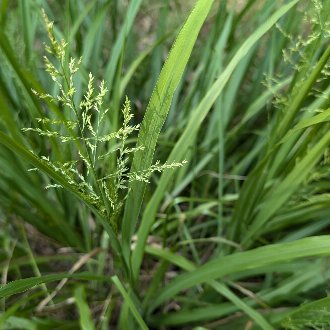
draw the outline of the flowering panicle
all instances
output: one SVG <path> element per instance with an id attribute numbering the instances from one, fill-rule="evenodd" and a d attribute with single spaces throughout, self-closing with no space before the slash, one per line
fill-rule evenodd
<path id="1" fill-rule="evenodd" d="M 53 31 L 53 25 L 43 11 L 44 19 L 50 41 L 50 45 L 45 46 L 46 50 L 55 60 L 44 56 L 45 69 L 60 91 L 54 96 L 50 94 L 33 91 L 39 98 L 61 105 L 64 109 L 59 118 L 57 112 L 51 117 L 46 115 L 41 118 L 36 118 L 36 122 L 42 126 L 23 128 L 24 132 L 33 132 L 43 136 L 57 140 L 61 143 L 69 143 L 77 156 L 75 160 L 70 159 L 65 161 L 51 160 L 49 156 L 41 156 L 40 160 L 45 163 L 58 173 L 72 186 L 82 199 L 92 205 L 101 213 L 107 216 L 113 227 L 117 231 L 117 220 L 128 193 L 128 183 L 135 180 L 148 182 L 152 173 L 182 166 L 185 162 L 180 163 L 162 164 L 158 161 L 147 170 L 136 172 L 129 172 L 129 158 L 130 154 L 143 150 L 144 146 L 134 147 L 128 147 L 128 139 L 131 134 L 139 130 L 139 125 L 130 125 L 133 118 L 130 102 L 126 96 L 122 110 L 123 120 L 122 125 L 116 132 L 104 132 L 104 122 L 110 109 L 104 106 L 106 96 L 108 91 L 104 81 L 100 82 L 99 87 L 95 87 L 95 77 L 89 72 L 87 88 L 79 104 L 75 101 L 77 92 L 74 81 L 75 75 L 79 73 L 82 58 L 76 59 L 71 57 L 66 61 L 67 56 L 66 49 L 67 44 L 64 40 L 58 42 Z M 112 154 L 116 154 L 116 170 L 112 173 L 100 175 L 102 166 Z M 116 142 L 117 147 L 104 153 L 110 140 Z M 48 184 L 45 188 L 61 188 L 57 182 Z"/>

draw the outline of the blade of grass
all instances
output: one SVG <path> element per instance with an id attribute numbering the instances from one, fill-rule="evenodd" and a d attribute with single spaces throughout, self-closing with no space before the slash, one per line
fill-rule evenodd
<path id="1" fill-rule="evenodd" d="M 73 25 L 70 29 L 68 38 L 67 39 L 68 44 L 70 44 L 73 42 L 75 34 L 77 33 L 80 27 L 84 20 L 87 16 L 89 12 L 93 9 L 98 1 L 99 0 L 94 0 L 90 2 L 85 6 L 83 11 L 79 14 L 79 17 L 75 20 Z"/>
<path id="2" fill-rule="evenodd" d="M 142 304 L 142 310 L 146 310 L 150 300 L 151 299 L 153 298 L 162 282 L 165 276 L 167 271 L 170 264 L 167 260 L 162 260 L 159 265 L 157 269 L 153 274 L 152 279 L 144 296 L 144 298 Z"/>
<path id="3" fill-rule="evenodd" d="M 150 318 L 149 323 L 157 328 L 169 326 L 179 327 L 182 326 L 182 327 L 192 323 L 200 324 L 205 320 L 211 320 L 216 318 L 220 318 L 226 315 L 237 312 L 237 308 L 230 303 L 223 303 L 221 304 L 214 304 L 211 306 L 204 307 L 192 309 L 186 309 L 176 313 L 172 312 L 167 313 L 163 315 L 157 315 Z"/>
<path id="4" fill-rule="evenodd" d="M 283 133 L 287 131 L 289 126 L 297 112 L 300 109 L 303 102 L 307 97 L 310 90 L 315 82 L 319 76 L 322 70 L 330 57 L 330 47 L 329 45 L 322 55 L 322 56 L 318 62 L 315 67 L 309 75 L 305 82 L 301 87 L 298 94 L 296 96 L 293 101 L 285 112 L 285 116 L 281 120 L 276 132 L 275 136 L 279 137 L 283 135 Z"/>
<path id="5" fill-rule="evenodd" d="M 6 308 L 2 308 L 3 312 L 0 313 L 0 328 L 2 329 L 6 329 L 5 325 L 8 320 L 13 316 L 16 314 L 17 310 L 19 310 L 22 305 L 27 303 L 32 300 L 37 298 L 42 294 L 44 293 L 40 292 L 35 292 L 23 298 L 23 297 L 16 302 L 11 304 L 11 305 Z"/>
<path id="6" fill-rule="evenodd" d="M 330 142 L 330 133 L 324 135 L 314 147 L 310 149 L 306 156 L 298 162 L 294 169 L 277 185 L 268 193 L 260 207 L 260 211 L 249 228 L 247 232 L 245 232 L 242 241 L 242 245 L 246 247 L 251 243 L 251 240 L 257 233 L 277 211 L 290 197 L 297 188 L 304 180 L 311 170 L 322 156 L 324 151 L 327 149 Z"/>
<path id="7" fill-rule="evenodd" d="M 214 280 L 206 281 L 213 289 L 232 302 L 236 306 L 253 319 L 256 323 L 260 325 L 262 329 L 268 330 L 272 330 L 274 329 L 265 319 L 262 315 L 252 308 L 246 304 L 243 300 L 239 298 L 228 289 L 225 285 Z M 181 256 L 164 249 L 155 248 L 148 246 L 146 248 L 146 253 L 148 253 L 164 259 L 176 265 L 185 270 L 190 272 L 194 271 L 198 269 L 195 265 L 185 258 Z M 144 303 L 147 307 L 149 303 L 145 301 Z"/>
<path id="8" fill-rule="evenodd" d="M 34 105 L 38 110 L 40 114 L 42 113 L 41 106 L 35 95 L 33 94 L 32 89 L 39 91 L 41 90 L 40 86 L 33 75 L 24 68 L 23 69 L 16 57 L 15 51 L 13 50 L 9 41 L 7 37 L 3 31 L 0 31 L 0 47 L 6 57 L 12 66 L 20 80 L 25 88 L 27 93 L 31 99 Z"/>
<path id="9" fill-rule="evenodd" d="M 119 96 L 123 96 L 124 93 L 129 82 L 138 68 L 140 67 L 142 63 L 152 52 L 156 47 L 162 43 L 174 33 L 175 32 L 170 32 L 160 38 L 145 50 L 133 61 L 125 74 L 125 75 L 121 80 L 119 90 Z"/>
<path id="10" fill-rule="evenodd" d="M 70 274 L 64 273 L 66 274 L 56 274 L 46 275 L 39 277 L 26 278 L 10 282 L 7 284 L 0 286 L 0 299 L 6 297 L 19 293 L 26 291 L 42 284 L 51 282 L 61 280 L 65 278 L 71 278 L 89 281 L 96 280 L 103 281 L 107 281 L 110 279 L 106 276 L 100 276 L 84 272 L 82 273 Z"/>
<path id="11" fill-rule="evenodd" d="M 31 4 L 29 1 L 19 0 L 19 5 L 21 13 L 22 24 L 22 28 L 24 35 L 25 53 L 26 63 L 30 64 L 29 63 L 31 59 L 32 54 L 33 36 L 33 31 L 31 23 L 31 7 L 30 9 Z"/>
<path id="12" fill-rule="evenodd" d="M 294 242 L 270 245 L 244 252 L 237 253 L 223 257 L 218 258 L 208 262 L 194 271 L 180 275 L 167 285 L 159 294 L 150 306 L 149 312 L 153 311 L 157 307 L 183 290 L 199 284 L 226 276 L 231 274 L 250 269 L 255 269 L 260 267 L 264 267 L 287 261 L 305 257 L 330 255 L 330 236 L 319 236 L 302 239 Z"/>
<path id="13" fill-rule="evenodd" d="M 169 110 L 172 98 L 181 78 L 200 30 L 212 5 L 213 1 L 198 0 L 195 6 L 175 41 L 161 72 L 156 86 L 153 92 L 146 111 L 141 127 L 137 143 L 137 147 L 143 146 L 145 149 L 139 152 L 134 155 L 131 171 L 141 171 L 149 168 L 152 162 L 154 152 L 160 131 L 163 125 Z M 122 226 L 122 243 L 124 255 L 129 259 L 131 238 L 135 229 L 135 225 L 137 221 L 145 190 L 145 182 L 131 182 L 129 189 L 131 190 L 126 202 L 124 216 Z"/>
<path id="14" fill-rule="evenodd" d="M 246 304 L 243 300 L 236 296 L 232 291 L 228 289 L 228 287 L 221 283 L 219 283 L 215 281 L 210 281 L 210 283 L 214 289 L 229 300 L 236 306 L 240 309 L 247 315 L 251 317 L 262 329 L 267 330 L 273 330 L 276 328 L 273 328 L 265 318 L 253 308 L 252 308 Z"/>
<path id="15" fill-rule="evenodd" d="M 282 7 L 254 32 L 243 44 L 239 49 L 224 71 L 212 86 L 206 95 L 192 114 L 185 130 L 173 149 L 168 159 L 168 162 L 183 160 L 184 156 L 187 151 L 187 146 L 194 137 L 199 129 L 201 124 L 228 81 L 232 73 L 240 62 L 260 38 L 286 13 L 300 0 L 295 0 Z M 173 175 L 171 171 L 165 171 L 162 175 L 158 183 L 157 188 L 147 206 L 142 218 L 142 221 L 138 231 L 138 238 L 136 247 L 133 253 L 132 261 L 133 275 L 137 278 L 143 257 L 144 250 L 148 234 L 153 222 L 160 203 L 163 198 L 167 187 Z"/>
<path id="16" fill-rule="evenodd" d="M 125 45 L 125 41 L 132 27 L 132 25 L 143 0 L 134 0 L 131 1 L 127 10 L 127 14 L 125 18 L 125 22 L 124 22 L 120 32 L 111 52 L 111 57 L 105 70 L 105 78 L 108 84 L 111 86 L 113 85 L 114 77 L 117 70 L 118 63 L 122 52 Z"/>
<path id="17" fill-rule="evenodd" d="M 8 15 L 7 12 L 8 14 L 8 8 L 9 0 L 3 0 L 1 3 L 1 25 L 3 29 L 5 26 Z"/>
<path id="18" fill-rule="evenodd" d="M 125 302 L 129 307 L 131 312 L 142 330 L 148 330 L 148 328 L 141 316 L 132 300 L 124 287 L 117 276 L 113 276 L 111 279 L 123 297 L 125 301 Z"/>
<path id="19" fill-rule="evenodd" d="M 279 143 L 283 143 L 290 139 L 291 136 L 298 131 L 311 126 L 330 121 L 330 109 L 325 109 L 327 110 L 324 110 L 320 113 L 310 118 L 307 118 L 302 120 L 298 123 L 290 130 L 288 131 Z"/>
<path id="20" fill-rule="evenodd" d="M 85 41 L 83 45 L 82 56 L 82 61 L 85 66 L 90 65 L 91 62 L 97 64 L 94 58 L 94 62 L 92 57 L 98 54 L 97 43 L 97 37 L 102 31 L 103 26 L 108 13 L 107 10 L 111 2 L 108 2 L 104 4 L 98 13 L 94 18 L 92 22 L 89 27 L 87 35 L 85 37 Z M 92 72 L 96 71 L 98 67 L 96 66 L 91 68 Z"/>
<path id="21" fill-rule="evenodd" d="M 75 301 L 79 312 L 79 316 L 80 326 L 82 330 L 93 330 L 95 329 L 94 324 L 92 320 L 90 309 L 86 301 L 86 295 L 84 286 L 79 285 L 76 289 L 75 288 L 74 295 Z"/>
<path id="22" fill-rule="evenodd" d="M 310 90 L 317 79 L 324 66 L 325 66 L 330 56 L 330 45 L 324 52 L 307 79 L 303 80 L 302 84 L 298 91 L 294 91 L 294 94 L 290 103 L 285 110 L 285 116 L 279 118 L 280 121 L 275 130 L 268 143 L 270 150 L 266 150 L 266 154 L 250 174 L 241 191 L 241 196 L 239 201 L 235 207 L 230 235 L 230 239 L 234 239 L 239 226 L 246 226 L 251 220 L 255 206 L 264 193 L 264 187 L 268 178 L 268 172 L 267 168 L 269 163 L 274 159 L 270 158 L 276 156 L 276 151 L 278 146 L 274 148 L 274 146 L 286 133 L 300 108 L 307 97 Z M 277 168 L 273 167 L 273 174 Z M 284 165 L 282 161 L 280 165 Z M 276 163 L 280 166 L 279 162 Z"/>

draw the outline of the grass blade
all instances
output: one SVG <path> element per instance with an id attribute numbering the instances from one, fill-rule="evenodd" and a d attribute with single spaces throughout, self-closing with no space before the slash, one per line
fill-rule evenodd
<path id="1" fill-rule="evenodd" d="M 200 30 L 214 1 L 208 0 L 199 0 L 178 35 L 160 74 L 159 78 L 148 105 L 141 127 L 136 147 L 143 146 L 145 149 L 135 154 L 133 160 L 132 171 L 140 171 L 149 168 L 152 162 L 154 152 L 160 131 L 163 125 L 168 113 L 174 93 L 179 83 Z M 145 183 L 141 182 L 133 182 L 130 186 L 131 191 L 125 205 L 125 210 L 122 228 L 122 236 L 124 255 L 129 255 L 131 237 L 135 227 L 143 198 L 145 187 Z"/>
<path id="2" fill-rule="evenodd" d="M 330 121 L 330 109 L 326 109 L 320 113 L 310 118 L 307 118 L 302 120 L 298 123 L 290 130 L 288 131 L 279 143 L 283 143 L 290 139 L 294 133 L 305 128 L 316 125 L 321 123 Z"/>
<path id="3" fill-rule="evenodd" d="M 132 25 L 143 0 L 132 0 L 127 11 L 127 15 L 124 23 L 117 39 L 113 47 L 111 58 L 106 68 L 105 75 L 108 84 L 112 85 L 117 68 L 123 48 L 125 45 L 125 41 L 132 27 Z"/>
<path id="4" fill-rule="evenodd" d="M 260 206 L 260 211 L 249 228 L 248 232 L 244 234 L 242 241 L 243 246 L 248 246 L 251 240 L 257 233 L 277 211 L 290 197 L 297 188 L 303 181 L 321 157 L 328 146 L 330 142 L 330 133 L 323 136 L 320 140 L 295 167 L 288 175 L 265 196 L 265 201 Z"/>
<path id="5" fill-rule="evenodd" d="M 125 302 L 129 307 L 134 317 L 138 323 L 141 329 L 146 330 L 148 330 L 148 328 L 137 309 L 135 305 L 131 299 L 129 295 L 117 276 L 113 276 L 111 279 L 123 297 L 125 301 Z"/>
<path id="6" fill-rule="evenodd" d="M 155 299 L 150 309 L 153 310 L 164 302 L 173 297 L 182 290 L 186 289 L 199 284 L 216 279 L 241 271 L 255 269 L 268 266 L 287 261 L 305 257 L 330 255 L 330 236 L 319 236 L 298 240 L 294 242 L 270 245 L 248 251 L 222 257 L 213 260 L 205 264 L 196 270 L 179 276 L 164 288 Z"/>
<path id="7" fill-rule="evenodd" d="M 239 49 L 224 71 L 212 86 L 207 94 L 200 103 L 193 113 L 185 130 L 173 149 L 168 159 L 168 162 L 179 161 L 183 159 L 190 141 L 192 141 L 200 126 L 214 103 L 220 94 L 237 66 L 244 57 L 260 38 L 286 13 L 299 1 L 294 0 L 281 8 L 270 18 L 255 31 L 243 44 Z M 140 266 L 143 258 L 144 249 L 147 237 L 153 222 L 160 203 L 165 193 L 165 191 L 173 175 L 171 171 L 165 171 L 162 175 L 153 196 L 149 202 L 143 215 L 142 221 L 138 233 L 138 239 L 132 260 L 134 277 L 138 275 Z"/>
<path id="8" fill-rule="evenodd" d="M 95 328 L 91 317 L 91 313 L 88 305 L 86 301 L 86 294 L 83 286 L 80 286 L 75 289 L 74 295 L 76 304 L 79 312 L 80 320 L 80 325 L 82 330 L 94 330 Z"/>
<path id="9" fill-rule="evenodd" d="M 262 315 L 255 310 L 249 306 L 241 299 L 228 289 L 225 285 L 214 280 L 210 281 L 206 281 L 215 291 L 219 293 L 226 298 L 232 302 L 236 306 L 253 319 L 256 323 L 260 325 L 262 329 L 268 330 L 272 330 L 274 329 L 265 319 Z M 181 256 L 170 252 L 167 250 L 146 246 L 146 253 L 157 256 L 169 261 L 174 264 L 183 269 L 191 272 L 197 269 L 195 265 L 188 260 Z M 148 305 L 148 302 L 143 302 L 147 305 Z"/>
<path id="10" fill-rule="evenodd" d="M 0 299 L 6 297 L 19 293 L 26 291 L 42 284 L 61 280 L 67 278 L 71 278 L 90 281 L 93 280 L 108 280 L 109 278 L 105 276 L 101 276 L 88 273 L 82 273 L 70 274 L 64 273 L 66 274 L 56 274 L 46 275 L 39 277 L 26 278 L 10 282 L 10 283 L 0 286 Z"/>
<path id="11" fill-rule="evenodd" d="M 274 330 L 274 329 L 264 317 L 254 309 L 249 306 L 245 303 L 223 284 L 215 281 L 210 281 L 210 283 L 214 289 L 229 300 L 231 301 L 247 315 L 251 317 L 262 329 L 267 330 Z"/>

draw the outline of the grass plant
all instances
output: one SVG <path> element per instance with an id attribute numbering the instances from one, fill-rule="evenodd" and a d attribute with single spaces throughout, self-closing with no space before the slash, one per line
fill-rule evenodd
<path id="1" fill-rule="evenodd" d="M 329 148 L 330 2 L 326 0 L 263 0 L 131 1 L 101 0 L 85 1 L 3 0 L 0 4 L 0 268 L 0 329 L 264 329 L 327 329 L 330 325 L 330 306 L 328 297 L 330 241 L 328 230 L 330 223 Z"/>

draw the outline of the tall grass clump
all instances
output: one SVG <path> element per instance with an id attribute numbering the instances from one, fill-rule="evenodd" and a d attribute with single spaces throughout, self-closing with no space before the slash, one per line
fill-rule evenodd
<path id="1" fill-rule="evenodd" d="M 249 0 L 240 2 L 199 0 L 195 3 L 170 1 L 81 1 L 56 2 L 36 1 L 2 2 L 0 8 L 0 204 L 1 244 L 0 329 L 325 329 L 330 326 L 328 287 L 330 275 L 327 265 L 330 252 L 329 221 L 329 144 L 330 1 L 320 0 L 263 1 Z"/>

